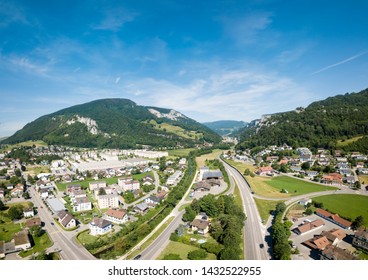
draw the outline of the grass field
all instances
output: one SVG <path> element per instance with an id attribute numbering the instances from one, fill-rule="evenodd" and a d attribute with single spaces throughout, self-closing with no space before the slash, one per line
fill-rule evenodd
<path id="1" fill-rule="evenodd" d="M 256 172 L 254 171 L 258 168 L 257 167 L 250 163 L 242 162 L 240 162 L 232 160 L 226 159 L 226 163 L 227 162 L 237 169 L 242 175 L 247 168 L 252 172 Z"/>
<path id="2" fill-rule="evenodd" d="M 199 248 L 198 247 L 190 245 L 182 244 L 184 243 L 178 242 L 170 241 L 166 248 L 163 250 L 157 259 L 159 260 L 163 259 L 164 256 L 168 254 L 178 254 L 182 260 L 187 260 L 187 254 L 191 251 L 196 250 Z M 216 260 L 216 256 L 213 254 L 208 254 L 206 260 Z"/>
<path id="3" fill-rule="evenodd" d="M 44 251 L 53 244 L 48 235 L 45 231 L 40 237 L 33 237 L 34 243 L 35 243 L 33 247 L 30 250 L 22 251 L 20 254 L 21 257 L 26 257 L 38 252 Z"/>
<path id="4" fill-rule="evenodd" d="M 352 194 L 339 194 L 337 195 L 330 195 L 318 197 L 314 198 L 313 200 L 318 202 L 322 202 L 324 206 L 324 209 L 328 209 L 330 212 L 337 213 L 343 217 L 349 218 L 353 221 L 356 217 L 360 215 L 364 217 L 365 225 L 368 226 L 368 196 L 364 196 Z"/>
<path id="5" fill-rule="evenodd" d="M 343 147 L 348 145 L 358 140 L 363 138 L 363 136 L 356 136 L 358 137 L 354 137 L 346 140 L 338 140 L 337 142 L 337 146 L 339 147 Z"/>
<path id="6" fill-rule="evenodd" d="M 196 158 L 197 165 L 199 168 L 204 166 L 206 165 L 205 163 L 206 159 L 208 160 L 212 160 L 217 158 L 223 151 L 219 149 L 217 149 L 212 152 L 213 153 L 203 155 L 199 157 Z"/>
<path id="7" fill-rule="evenodd" d="M 8 219 L 1 216 L 0 217 L 0 240 L 2 240 L 6 242 L 10 242 L 12 239 L 14 234 L 20 231 L 21 229 L 21 225 L 19 224 L 15 224 L 11 221 Z"/>
<path id="8" fill-rule="evenodd" d="M 189 152 L 193 151 L 194 150 L 196 149 L 194 148 L 188 148 L 186 149 L 169 150 L 169 152 L 168 150 L 169 156 L 180 157 L 184 157 L 188 156 Z"/>
<path id="9" fill-rule="evenodd" d="M 34 141 L 27 141 L 11 145 L 5 145 L 4 149 L 2 150 L 10 150 L 17 147 L 24 146 L 31 146 L 35 145 L 36 147 L 41 146 L 48 146 L 46 145 L 48 144 L 41 140 L 38 140 Z M 2 151 L 1 149 L 0 151 Z"/>
<path id="10" fill-rule="evenodd" d="M 237 205 L 242 209 L 243 209 L 243 205 L 242 200 L 240 193 L 239 187 L 236 184 L 235 186 L 234 192 L 234 196 L 235 204 Z M 240 245 L 241 250 L 241 254 L 240 259 L 244 259 L 244 231 L 242 231 L 241 238 L 242 241 Z"/>
<path id="11" fill-rule="evenodd" d="M 361 184 L 363 185 L 367 185 L 368 183 L 368 175 L 359 175 L 358 177 Z"/>
<path id="12" fill-rule="evenodd" d="M 177 135 L 184 138 L 189 139 L 195 140 L 197 138 L 199 139 L 203 137 L 203 134 L 195 131 L 189 131 L 182 128 L 178 126 L 172 125 L 167 123 L 163 123 L 159 124 L 155 121 L 151 119 L 150 124 L 153 124 L 156 129 L 162 130 L 167 132 L 176 134 Z"/>
<path id="13" fill-rule="evenodd" d="M 281 202 L 283 201 L 279 201 L 263 200 L 254 198 L 256 204 L 260 215 L 261 219 L 265 221 L 263 223 L 264 225 L 267 221 L 270 215 L 270 211 L 271 211 L 275 210 L 277 203 Z"/>
<path id="14" fill-rule="evenodd" d="M 271 178 L 267 177 L 259 176 L 252 177 L 248 176 L 246 178 L 251 187 L 253 191 L 259 195 L 266 197 L 275 198 L 288 198 L 290 197 L 308 193 L 324 191 L 329 190 L 335 190 L 336 188 L 310 182 L 286 176 L 279 176 Z M 286 189 L 289 193 L 281 193 L 281 189 Z"/>

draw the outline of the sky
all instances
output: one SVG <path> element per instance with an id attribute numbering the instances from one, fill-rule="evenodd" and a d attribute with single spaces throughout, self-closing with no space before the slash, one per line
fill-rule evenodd
<path id="1" fill-rule="evenodd" d="M 102 98 L 128 98 L 140 105 L 154 106 L 174 109 L 200 122 L 223 120 L 237 120 L 250 121 L 266 114 L 291 110 L 331 96 L 360 91 L 368 87 L 368 1 L 278 0 L 145 0 L 95 1 L 91 0 L 35 1 L 0 0 L 0 137 L 11 135 L 28 123 L 43 115 L 74 105 Z"/>

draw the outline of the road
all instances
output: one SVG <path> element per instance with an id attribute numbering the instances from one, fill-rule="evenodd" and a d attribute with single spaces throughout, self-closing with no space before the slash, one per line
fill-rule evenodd
<path id="1" fill-rule="evenodd" d="M 245 213 L 247 218 L 245 222 L 244 229 L 244 259 L 249 260 L 266 260 L 271 259 L 265 240 L 266 234 L 267 233 L 266 226 L 263 225 L 259 215 L 258 210 L 252 195 L 248 184 L 242 175 L 234 168 L 225 162 L 221 160 L 223 163 L 226 170 L 229 175 L 229 177 L 233 177 L 240 191 L 241 196 Z"/>
<path id="2" fill-rule="evenodd" d="M 53 251 L 60 251 L 61 259 L 70 260 L 92 260 L 97 259 L 87 251 L 82 245 L 78 244 L 75 238 L 75 232 L 64 231 L 60 226 L 55 223 L 52 215 L 46 207 L 44 203 L 35 189 L 32 186 L 30 189 L 30 195 L 35 207 L 37 207 L 40 220 L 45 223 L 44 228 L 48 233 L 50 237 L 54 244 L 48 252 Z M 54 222 L 54 225 L 50 224 Z"/>

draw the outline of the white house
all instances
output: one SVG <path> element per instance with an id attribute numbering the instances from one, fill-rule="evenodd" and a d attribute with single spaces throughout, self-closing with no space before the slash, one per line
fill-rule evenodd
<path id="1" fill-rule="evenodd" d="M 94 236 L 98 235 L 102 235 L 107 233 L 107 232 L 111 231 L 112 227 L 112 223 L 109 221 L 102 218 L 94 218 L 90 224 L 90 234 Z"/>
<path id="2" fill-rule="evenodd" d="M 178 182 L 180 177 L 182 173 L 181 171 L 176 171 L 175 173 L 170 176 L 167 180 L 167 183 L 165 184 L 169 185 L 173 185 Z"/>
<path id="3" fill-rule="evenodd" d="M 34 217 L 34 212 L 33 208 L 26 208 L 23 210 L 23 214 L 25 218 Z"/>
<path id="4" fill-rule="evenodd" d="M 125 191 L 129 191 L 138 190 L 140 187 L 139 181 L 135 180 L 134 181 L 132 177 L 125 177 L 121 178 L 118 178 L 118 183 L 119 187 L 120 187 Z"/>
<path id="5" fill-rule="evenodd" d="M 63 210 L 58 213 L 58 220 L 61 225 L 65 228 L 72 228 L 76 227 L 76 219 L 69 213 Z"/>
<path id="6" fill-rule="evenodd" d="M 73 211 L 76 212 L 87 211 L 92 210 L 92 204 L 88 198 L 89 197 L 77 197 L 79 198 L 75 198 L 73 206 Z"/>
<path id="7" fill-rule="evenodd" d="M 122 224 L 127 222 L 128 220 L 128 216 L 126 210 L 122 209 L 116 209 L 118 210 L 112 209 L 108 209 L 108 210 L 105 214 L 105 219 L 117 224 Z"/>
<path id="8" fill-rule="evenodd" d="M 96 189 L 105 188 L 107 187 L 105 186 L 107 186 L 105 181 L 98 181 L 96 182 L 90 182 L 89 185 L 89 189 L 92 191 Z"/>

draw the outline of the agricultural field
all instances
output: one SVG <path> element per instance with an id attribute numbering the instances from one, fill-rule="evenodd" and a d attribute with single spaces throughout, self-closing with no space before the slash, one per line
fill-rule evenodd
<path id="1" fill-rule="evenodd" d="M 272 198 L 288 198 L 294 196 L 315 192 L 330 190 L 336 190 L 336 188 L 310 182 L 286 176 L 277 176 L 272 178 L 260 176 L 250 177 L 252 176 L 246 176 L 246 178 L 251 187 L 252 191 L 261 196 Z M 282 189 L 287 190 L 287 193 L 281 193 Z"/>
<path id="2" fill-rule="evenodd" d="M 325 196 L 317 197 L 312 200 L 323 203 L 323 208 L 329 211 L 334 213 L 338 213 L 342 217 L 349 218 L 353 221 L 359 215 L 363 216 L 366 226 L 368 226 L 368 196 L 357 195 L 353 194 L 340 194 L 336 195 L 329 195 Z"/>
<path id="3" fill-rule="evenodd" d="M 169 155 L 169 156 L 176 157 L 184 157 L 188 156 L 188 154 L 192 151 L 196 149 L 194 148 L 188 148 L 186 149 L 182 149 L 170 150 L 168 151 Z"/>
<path id="4" fill-rule="evenodd" d="M 248 162 L 243 162 L 237 161 L 226 159 L 225 161 L 232 165 L 234 167 L 242 174 L 244 174 L 244 172 L 247 168 L 248 169 L 252 172 L 256 172 L 254 171 L 258 168 L 252 164 Z"/>
<path id="5" fill-rule="evenodd" d="M 351 139 L 342 140 L 338 140 L 337 142 L 337 146 L 339 147 L 343 147 L 348 145 L 354 142 L 363 138 L 363 136 L 356 136 L 358 137 L 349 138 Z"/>
<path id="6" fill-rule="evenodd" d="M 166 248 L 163 250 L 157 259 L 159 260 L 163 259 L 164 256 L 168 254 L 178 254 L 182 260 L 187 260 L 187 256 L 190 251 L 196 250 L 199 248 L 198 247 L 190 245 L 186 245 L 186 244 L 180 242 L 170 241 Z M 216 260 L 216 256 L 213 254 L 208 254 L 206 260 Z"/>
<path id="7" fill-rule="evenodd" d="M 217 158 L 223 151 L 224 150 L 217 149 L 212 152 L 213 153 L 203 155 L 199 157 L 196 158 L 197 165 L 199 168 L 204 166 L 206 165 L 205 161 L 208 160 L 212 160 Z"/>

